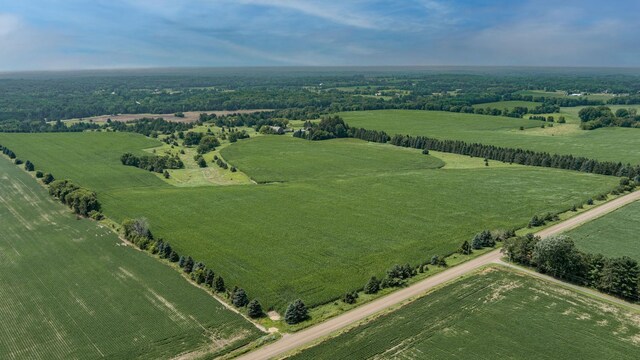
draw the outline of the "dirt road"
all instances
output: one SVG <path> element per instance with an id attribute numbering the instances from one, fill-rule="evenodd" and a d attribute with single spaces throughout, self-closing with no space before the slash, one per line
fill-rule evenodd
<path id="1" fill-rule="evenodd" d="M 390 307 L 417 296 L 437 286 L 464 275 L 484 265 L 500 261 L 501 255 L 498 249 L 459 265 L 400 290 L 378 299 L 317 325 L 293 334 L 285 334 L 280 340 L 237 358 L 243 360 L 259 360 L 272 358 L 305 345 L 346 327 Z M 543 237 L 560 233 L 601 216 L 623 206 L 640 199 L 640 190 L 594 208 L 572 218 L 543 230 L 535 234 Z"/>

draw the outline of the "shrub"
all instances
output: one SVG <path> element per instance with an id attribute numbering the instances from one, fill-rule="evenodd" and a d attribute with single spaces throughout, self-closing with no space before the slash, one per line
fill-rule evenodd
<path id="1" fill-rule="evenodd" d="M 367 294 L 373 294 L 377 293 L 380 289 L 381 282 L 374 276 L 369 279 L 369 281 L 365 284 L 364 289 L 364 293 Z"/>

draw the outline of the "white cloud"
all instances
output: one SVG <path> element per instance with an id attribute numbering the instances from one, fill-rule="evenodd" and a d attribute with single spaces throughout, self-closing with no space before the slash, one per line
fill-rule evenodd
<path id="1" fill-rule="evenodd" d="M 307 1 L 271 0 L 236 0 L 235 3 L 250 5 L 257 5 L 280 8 L 297 11 L 304 14 L 320 18 L 339 24 L 358 28 L 371 29 L 375 29 L 379 27 L 375 20 L 372 16 L 363 15 L 362 11 L 327 1 L 319 3 L 315 3 Z"/>
<path id="2" fill-rule="evenodd" d="M 9 36 L 13 33 L 18 31 L 21 25 L 20 19 L 16 15 L 5 13 L 0 13 L 0 38 L 3 38 Z"/>

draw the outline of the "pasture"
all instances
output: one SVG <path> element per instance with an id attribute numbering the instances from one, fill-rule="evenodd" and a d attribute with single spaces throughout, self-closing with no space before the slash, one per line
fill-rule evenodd
<path id="1" fill-rule="evenodd" d="M 383 276 L 385 270 L 395 264 L 417 264 L 435 255 L 451 254 L 464 241 L 483 229 L 525 227 L 532 215 L 567 210 L 574 204 L 609 190 L 619 182 L 617 178 L 544 168 L 536 168 L 490 162 L 488 167 L 470 158 L 449 154 L 427 156 L 416 150 L 347 139 L 311 142 L 286 136 L 262 136 L 240 141 L 220 150 L 224 159 L 263 185 L 174 187 L 159 179 L 155 174 L 110 162 L 121 155 L 121 148 L 114 154 L 110 143 L 131 141 L 129 151 L 139 151 L 150 144 L 146 138 L 113 133 L 74 134 L 0 135 L 0 142 L 14 150 L 21 157 L 33 161 L 38 169 L 51 172 L 59 178 L 69 178 L 96 191 L 107 216 L 119 222 L 126 218 L 147 217 L 154 233 L 170 242 L 180 254 L 190 255 L 222 275 L 227 283 L 245 288 L 251 298 L 257 297 L 264 305 L 281 311 L 292 299 L 301 298 L 310 306 L 322 304 L 363 286 L 371 275 Z M 116 180 L 135 170 L 137 177 L 120 181 L 140 182 L 129 186 L 116 186 L 107 172 L 99 181 L 89 173 L 104 160 Z M 84 166 L 67 167 L 62 160 L 68 156 Z"/>
<path id="2" fill-rule="evenodd" d="M 470 357 L 484 359 L 506 358 L 525 359 L 635 359 L 640 349 L 640 314 L 565 289 L 556 285 L 499 267 L 493 266 L 449 284 L 397 310 L 390 312 L 290 357 L 295 360 L 310 359 L 454 359 Z"/>
<path id="3" fill-rule="evenodd" d="M 377 130 L 383 130 L 391 134 L 404 134 L 428 136 L 440 139 L 460 140 L 506 147 L 527 149 L 559 154 L 568 154 L 601 160 L 640 164 L 640 129 L 611 127 L 588 131 L 580 130 L 576 123 L 556 124 L 552 127 L 540 128 L 545 122 L 533 120 L 470 114 L 433 111 L 407 110 L 380 110 L 378 111 L 364 111 L 346 112 L 338 114 L 351 126 Z M 525 130 L 520 130 L 521 125 Z"/>
<path id="4" fill-rule="evenodd" d="M 592 253 L 600 253 L 607 256 L 614 257 L 628 256 L 640 262 L 640 239 L 638 235 L 640 231 L 640 202 L 636 202 L 615 211 L 572 230 L 567 233 L 575 242 L 578 248 L 584 251 Z"/>
<path id="5" fill-rule="evenodd" d="M 0 158 L 0 284 L 0 359 L 92 359 L 169 358 L 188 352 L 222 354 L 248 343 L 261 334 L 257 329 L 238 315 L 228 310 L 204 291 L 189 284 L 175 270 L 146 254 L 123 245 L 114 233 L 93 221 L 76 219 L 67 208 L 51 199 L 44 188 L 22 170 L 4 158 Z"/>

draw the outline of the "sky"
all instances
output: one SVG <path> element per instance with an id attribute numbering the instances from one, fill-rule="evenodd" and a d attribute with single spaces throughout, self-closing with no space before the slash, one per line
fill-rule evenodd
<path id="1" fill-rule="evenodd" d="M 403 1 L 347 0 L 89 0 L 0 0 L 0 71 L 93 69 L 155 67 L 274 66 L 474 65 L 507 66 L 640 66 L 640 1 L 550 0 L 407 0 Z"/>

